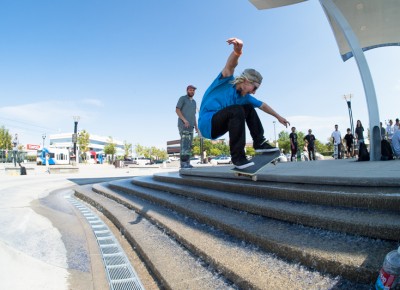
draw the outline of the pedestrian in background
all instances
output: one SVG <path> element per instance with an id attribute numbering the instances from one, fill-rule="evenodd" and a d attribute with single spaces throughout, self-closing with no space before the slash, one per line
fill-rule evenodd
<path id="1" fill-rule="evenodd" d="M 16 167 L 16 165 L 18 162 L 18 147 L 19 143 L 18 134 L 15 134 L 15 136 L 12 143 L 13 147 L 13 151 L 12 153 L 13 157 L 14 167 Z"/>
<path id="2" fill-rule="evenodd" d="M 344 138 L 345 144 L 346 144 L 347 158 L 352 158 L 354 153 L 353 151 L 354 137 L 352 133 L 350 128 L 348 128 L 347 131 L 347 133 Z"/>
<path id="3" fill-rule="evenodd" d="M 309 158 L 310 161 L 314 160 L 315 162 L 315 142 L 316 138 L 315 137 L 312 133 L 312 130 L 310 129 L 309 128 L 308 133 L 304 138 L 304 139 L 307 143 L 308 154 Z"/>
<path id="4" fill-rule="evenodd" d="M 295 127 L 292 127 L 291 130 L 292 131 L 289 136 L 291 147 L 291 160 L 292 162 L 296 160 L 297 156 L 296 158 L 298 147 L 298 143 L 297 139 L 298 137 L 296 131 L 295 133 L 296 129 Z"/>
<path id="5" fill-rule="evenodd" d="M 46 169 L 46 173 L 50 174 L 49 161 L 49 157 L 50 159 L 49 153 L 46 153 L 45 158 Z"/>
<path id="6" fill-rule="evenodd" d="M 192 147 L 194 128 L 198 134 L 199 132 L 196 117 L 196 110 L 197 106 L 194 98 L 196 87 L 192 85 L 187 86 L 186 95 L 180 97 L 176 106 L 176 113 L 178 116 L 178 128 L 181 139 L 180 158 L 181 168 L 191 168 L 190 162 L 191 148 Z"/>
<path id="7" fill-rule="evenodd" d="M 332 134 L 331 136 L 333 141 L 333 145 L 335 146 L 335 151 L 333 151 L 337 154 L 334 154 L 336 160 L 337 159 L 341 159 L 342 141 L 341 134 L 339 130 L 338 129 L 338 125 L 335 125 L 335 129 Z"/>

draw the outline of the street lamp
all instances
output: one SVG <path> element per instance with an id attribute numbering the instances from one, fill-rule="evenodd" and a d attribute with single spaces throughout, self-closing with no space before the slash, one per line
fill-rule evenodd
<path id="1" fill-rule="evenodd" d="M 46 133 L 44 133 L 42 134 L 43 144 L 43 148 L 44 150 L 46 136 Z"/>
<path id="2" fill-rule="evenodd" d="M 350 123 L 351 132 L 354 136 L 354 128 L 352 112 L 351 103 L 351 98 L 353 97 L 352 94 L 348 94 L 343 96 L 346 102 L 348 107 Z"/>
<path id="3" fill-rule="evenodd" d="M 275 143 L 275 147 L 277 143 L 276 134 L 276 128 L 275 124 L 276 126 L 276 121 L 273 121 L 274 129 L 274 133 Z"/>
<path id="4" fill-rule="evenodd" d="M 80 119 L 80 117 L 78 116 L 73 116 L 74 124 L 74 134 L 72 136 L 73 146 L 74 144 L 73 149 L 73 150 L 75 157 L 75 163 L 77 160 L 77 152 L 76 148 L 77 138 L 77 129 L 78 123 Z"/>

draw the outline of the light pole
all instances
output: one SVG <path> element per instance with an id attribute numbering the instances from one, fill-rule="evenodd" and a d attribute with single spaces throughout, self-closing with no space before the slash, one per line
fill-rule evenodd
<path id="1" fill-rule="evenodd" d="M 346 102 L 348 107 L 350 123 L 351 132 L 354 136 L 354 128 L 352 112 L 351 103 L 351 98 L 353 97 L 352 94 L 348 94 L 343 96 Z"/>
<path id="2" fill-rule="evenodd" d="M 43 145 L 42 149 L 44 149 L 46 136 L 46 133 L 43 133 L 42 136 L 43 141 Z"/>
<path id="3" fill-rule="evenodd" d="M 74 134 L 72 136 L 73 145 L 73 150 L 75 157 L 75 162 L 77 162 L 77 152 L 76 148 L 77 138 L 77 129 L 78 123 L 80 119 L 80 117 L 78 116 L 73 116 L 74 124 Z"/>
<path id="4" fill-rule="evenodd" d="M 276 143 L 277 145 L 276 132 L 276 121 L 273 121 L 274 129 L 274 134 L 275 142 L 275 146 L 277 146 Z"/>

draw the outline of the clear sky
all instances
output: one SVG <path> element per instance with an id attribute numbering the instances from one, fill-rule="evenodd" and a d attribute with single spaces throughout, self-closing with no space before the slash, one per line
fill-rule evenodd
<path id="1" fill-rule="evenodd" d="M 342 95 L 351 93 L 354 121 L 360 119 L 368 128 L 368 113 L 360 76 L 354 59 L 342 61 L 332 32 L 319 1 L 315 0 L 270 10 L 257 10 L 248 0 L 168 0 L 131 1 L 79 0 L 57 1 L 3 0 L 0 5 L 0 126 L 4 125 L 12 134 L 18 133 L 23 144 L 42 144 L 42 134 L 73 133 L 73 115 L 80 115 L 78 130 L 85 130 L 94 135 L 108 136 L 135 144 L 165 148 L 167 140 L 179 139 L 175 109 L 178 98 L 186 93 L 188 83 L 197 86 L 195 97 L 199 108 L 204 91 L 222 69 L 232 49 L 225 41 L 230 37 L 238 37 L 244 41 L 243 53 L 236 71 L 238 75 L 244 68 L 254 68 L 261 72 L 264 78 L 262 85 L 254 96 L 271 106 L 299 130 L 306 132 L 310 127 L 318 140 L 326 142 L 337 122 L 343 135 L 349 124 L 348 110 Z M 374 81 L 382 121 L 400 116 L 400 47 L 387 47 L 367 51 L 366 56 Z M 274 140 L 274 117 L 259 111 L 267 139 Z M 276 123 L 276 132 L 291 129 Z"/>

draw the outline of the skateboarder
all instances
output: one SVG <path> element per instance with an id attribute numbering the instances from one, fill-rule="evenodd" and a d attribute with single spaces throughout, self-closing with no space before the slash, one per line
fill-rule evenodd
<path id="1" fill-rule="evenodd" d="M 233 50 L 227 60 L 226 65 L 209 87 L 205 93 L 201 104 L 199 116 L 199 127 L 203 137 L 215 140 L 229 131 L 229 142 L 232 161 L 236 167 L 241 170 L 255 164 L 247 159 L 245 153 L 245 124 L 249 128 L 251 136 L 253 140 L 253 146 L 256 152 L 272 152 L 280 149 L 271 146 L 266 140 L 264 136 L 264 130 L 255 108 L 258 108 L 267 113 L 275 117 L 279 122 L 285 126 L 290 125 L 288 121 L 281 116 L 265 103 L 252 96 L 260 86 L 263 78 L 260 73 L 253 69 L 245 69 L 240 76 L 234 77 L 233 75 L 239 59 L 242 54 L 243 41 L 237 38 L 229 38 L 226 43 L 233 46 Z"/>
<path id="2" fill-rule="evenodd" d="M 180 134 L 181 140 L 181 152 L 180 156 L 181 168 L 191 168 L 190 161 L 191 149 L 193 138 L 193 130 L 195 129 L 198 134 L 199 132 L 196 117 L 196 102 L 193 98 L 195 93 L 196 87 L 190 84 L 187 88 L 186 95 L 179 98 L 178 102 L 176 106 L 176 113 L 178 116 L 178 129 Z"/>

